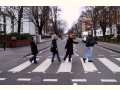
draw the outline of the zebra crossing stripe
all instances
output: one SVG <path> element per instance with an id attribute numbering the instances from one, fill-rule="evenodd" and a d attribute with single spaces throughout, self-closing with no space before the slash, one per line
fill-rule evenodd
<path id="1" fill-rule="evenodd" d="M 0 81 L 6 80 L 6 78 L 0 78 Z"/>
<path id="2" fill-rule="evenodd" d="M 62 72 L 71 72 L 72 67 L 72 63 L 70 62 L 68 62 L 68 57 L 66 61 L 61 63 L 57 72 L 57 73 Z"/>
<path id="3" fill-rule="evenodd" d="M 23 70 L 31 65 L 31 62 L 29 61 L 27 61 L 23 63 L 18 66 L 13 68 L 8 71 L 9 72 L 15 73 L 19 72 Z M 36 58 L 37 61 L 40 59 Z"/>
<path id="4" fill-rule="evenodd" d="M 113 62 L 106 58 L 98 58 L 99 61 L 103 64 L 110 70 L 114 73 L 119 72 L 120 72 L 120 67 Z"/>
<path id="5" fill-rule="evenodd" d="M 45 72 L 49 67 L 51 64 L 51 60 L 52 59 L 48 58 L 46 60 L 42 62 L 39 66 L 32 71 L 33 72 L 41 72 L 45 73 Z"/>
<path id="6" fill-rule="evenodd" d="M 82 57 L 81 59 L 81 63 L 82 61 L 83 68 L 85 72 L 97 72 L 98 70 L 94 64 L 89 62 L 84 63 Z"/>
<path id="7" fill-rule="evenodd" d="M 120 61 L 120 58 L 114 58 L 119 61 Z"/>
<path id="8" fill-rule="evenodd" d="M 80 56 L 76 53 L 75 51 L 75 55 L 78 56 Z"/>

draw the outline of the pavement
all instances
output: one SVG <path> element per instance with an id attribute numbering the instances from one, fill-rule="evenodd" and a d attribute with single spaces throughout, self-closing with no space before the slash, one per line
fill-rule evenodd
<path id="1" fill-rule="evenodd" d="M 31 51 L 30 46 L 24 46 L 24 47 L 10 48 L 6 48 L 5 52 L 3 48 L 0 48 L 0 59 L 9 59 L 7 58 L 11 59 L 10 58 L 14 59 L 19 58 L 23 58 L 27 56 L 31 55 Z M 39 52 L 49 47 L 50 45 L 49 44 L 51 40 L 50 39 L 46 40 L 41 40 L 43 41 L 38 44 L 37 45 Z"/>

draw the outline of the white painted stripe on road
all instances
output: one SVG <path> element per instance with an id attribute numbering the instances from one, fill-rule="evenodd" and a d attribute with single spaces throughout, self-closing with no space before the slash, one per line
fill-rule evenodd
<path id="1" fill-rule="evenodd" d="M 101 82 L 117 82 L 117 80 L 115 79 L 100 79 Z"/>
<path id="2" fill-rule="evenodd" d="M 57 73 L 62 72 L 71 72 L 72 66 L 72 59 L 71 62 L 68 62 L 68 57 L 66 61 L 61 63 L 57 72 Z"/>
<path id="3" fill-rule="evenodd" d="M 118 65 L 106 58 L 98 58 L 100 62 L 104 64 L 107 68 L 113 72 L 113 73 L 120 72 L 120 67 Z"/>
<path id="4" fill-rule="evenodd" d="M 90 62 L 84 63 L 82 57 L 81 59 L 82 65 L 85 72 L 97 72 L 98 70 L 94 64 Z"/>
<path id="5" fill-rule="evenodd" d="M 18 78 L 17 81 L 31 81 L 31 78 Z"/>
<path id="6" fill-rule="evenodd" d="M 27 61 L 23 63 L 18 66 L 15 67 L 9 70 L 8 72 L 10 72 L 14 73 L 19 72 L 23 70 L 31 65 L 31 62 L 29 61 Z M 36 58 L 37 61 L 39 61 L 39 58 Z"/>
<path id="7" fill-rule="evenodd" d="M 9 72 L 13 72 L 14 73 L 19 72 L 23 70 L 31 65 L 31 62 L 29 61 L 27 61 L 23 63 L 18 66 L 13 68 L 8 71 Z"/>
<path id="8" fill-rule="evenodd" d="M 46 60 L 42 62 L 39 66 L 32 71 L 33 72 L 41 72 L 45 73 L 45 72 L 49 67 L 51 64 L 51 60 L 52 59 L 48 58 Z"/>
<path id="9" fill-rule="evenodd" d="M 78 85 L 78 83 L 73 83 L 73 85 Z"/>
<path id="10" fill-rule="evenodd" d="M 119 61 L 120 61 L 120 58 L 114 58 Z"/>
<path id="11" fill-rule="evenodd" d="M 57 79 L 43 79 L 44 82 L 57 82 L 59 80 Z"/>
<path id="12" fill-rule="evenodd" d="M 87 82 L 87 79 L 72 79 L 72 82 Z"/>
<path id="13" fill-rule="evenodd" d="M 75 55 L 78 56 L 80 56 L 76 53 L 75 51 Z"/>
<path id="14" fill-rule="evenodd" d="M 6 80 L 6 78 L 0 78 L 0 81 Z"/>

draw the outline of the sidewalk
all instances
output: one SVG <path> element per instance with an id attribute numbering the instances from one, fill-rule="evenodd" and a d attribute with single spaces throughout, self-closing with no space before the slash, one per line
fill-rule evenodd
<path id="1" fill-rule="evenodd" d="M 98 42 L 98 45 L 104 48 L 111 50 L 115 52 L 120 53 L 120 45 L 119 44 L 115 44 L 104 42 Z"/>
<path id="2" fill-rule="evenodd" d="M 10 48 L 6 48 L 5 52 L 3 48 L 0 48 L 0 59 L 7 57 L 10 57 L 19 58 L 17 57 L 21 58 L 31 54 L 31 51 L 30 46 L 24 46 L 24 47 Z M 48 40 L 44 40 L 38 44 L 37 43 L 38 49 L 39 51 L 49 47 L 50 46 L 49 41 L 52 41 L 50 39 Z"/>

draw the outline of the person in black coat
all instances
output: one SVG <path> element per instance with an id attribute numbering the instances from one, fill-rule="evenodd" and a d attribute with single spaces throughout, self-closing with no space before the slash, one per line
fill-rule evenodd
<path id="1" fill-rule="evenodd" d="M 52 62 L 54 62 L 54 58 L 56 54 L 57 55 L 58 61 L 61 62 L 58 51 L 57 44 L 57 36 L 55 35 L 54 34 L 51 46 L 52 58 Z"/>
<path id="2" fill-rule="evenodd" d="M 38 49 L 36 44 L 34 40 L 33 41 L 33 37 L 32 40 L 30 44 L 31 50 L 31 52 L 33 56 L 34 57 L 30 58 L 30 62 L 32 62 L 34 59 L 34 63 L 37 64 L 36 57 L 38 53 Z"/>
<path id="3" fill-rule="evenodd" d="M 70 33 L 66 44 L 65 47 L 66 51 L 66 55 L 64 57 L 64 62 L 69 55 L 69 62 L 71 62 L 71 58 L 73 54 L 73 44 L 78 44 L 78 42 L 73 41 L 73 34 Z"/>

